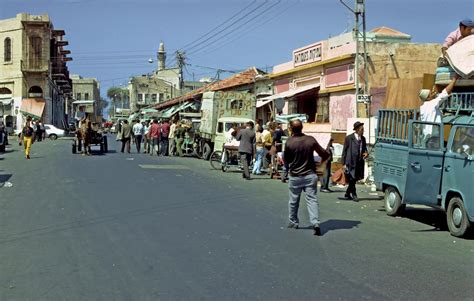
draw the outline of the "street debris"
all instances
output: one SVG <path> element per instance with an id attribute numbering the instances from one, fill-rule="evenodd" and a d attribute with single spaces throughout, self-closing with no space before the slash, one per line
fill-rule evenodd
<path id="1" fill-rule="evenodd" d="M 13 186 L 13 185 L 12 183 L 7 181 L 7 182 L 0 183 L 0 187 L 6 187 L 8 188 Z"/>

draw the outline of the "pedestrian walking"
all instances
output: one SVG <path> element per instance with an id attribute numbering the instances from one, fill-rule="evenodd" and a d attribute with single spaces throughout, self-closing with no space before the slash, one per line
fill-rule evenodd
<path id="1" fill-rule="evenodd" d="M 38 121 L 36 124 L 36 132 L 35 136 L 37 141 L 40 142 L 42 141 L 43 134 L 42 133 L 42 126 L 43 128 L 41 121 Z"/>
<path id="2" fill-rule="evenodd" d="M 150 122 L 149 120 L 144 121 L 146 122 L 142 122 L 143 127 L 144 131 L 143 130 L 144 148 L 144 153 L 148 153 L 150 148 L 150 140 L 149 136 Z"/>
<path id="3" fill-rule="evenodd" d="M 35 132 L 31 124 L 31 118 L 29 117 L 28 116 L 25 124 L 20 134 L 20 138 L 19 145 L 24 145 L 24 150 L 26 159 L 30 159 L 30 157 L 31 147 L 35 140 Z"/>
<path id="4" fill-rule="evenodd" d="M 163 156 L 167 156 L 168 154 L 169 141 L 170 125 L 168 120 L 165 120 L 162 125 L 161 128 L 161 141 L 160 139 L 161 155 Z"/>
<path id="5" fill-rule="evenodd" d="M 135 142 L 137 153 L 140 153 L 141 148 L 141 144 L 144 133 L 144 129 L 142 123 L 137 119 L 132 129 L 135 140 Z"/>
<path id="6" fill-rule="evenodd" d="M 177 152 L 180 157 L 183 157 L 183 152 L 182 148 L 186 132 L 186 130 L 183 123 L 179 122 L 175 133 L 176 139 L 176 148 Z"/>
<path id="7" fill-rule="evenodd" d="M 291 127 L 293 134 L 286 142 L 284 153 L 284 160 L 289 169 L 289 221 L 288 228 L 299 228 L 298 210 L 301 194 L 304 190 L 310 222 L 312 226 L 315 235 L 321 235 L 319 213 L 319 204 L 317 192 L 317 185 L 316 165 L 314 157 L 314 150 L 320 157 L 323 162 L 329 157 L 329 153 L 323 148 L 319 144 L 314 137 L 306 135 L 302 133 L 303 125 L 300 120 L 295 120 L 291 122 Z"/>
<path id="8" fill-rule="evenodd" d="M 263 134 L 262 136 L 263 128 L 259 126 L 257 130 L 256 128 L 255 139 L 256 157 L 252 172 L 253 174 L 258 175 L 262 174 L 261 169 L 263 159 L 265 155 L 265 150 L 266 150 L 263 143 Z"/>
<path id="9" fill-rule="evenodd" d="M 82 132 L 84 145 L 83 146 L 82 155 L 85 156 L 85 155 L 90 156 L 91 154 L 91 145 L 93 132 L 91 120 L 87 119 L 82 123 Z"/>
<path id="10" fill-rule="evenodd" d="M 175 154 L 176 143 L 175 140 L 176 124 L 176 120 L 173 120 L 171 125 L 170 128 L 168 139 L 169 143 L 169 147 L 168 152 L 169 156 L 174 156 Z"/>
<path id="11" fill-rule="evenodd" d="M 151 143 L 150 148 L 150 155 L 151 157 L 156 150 L 157 157 L 159 154 L 159 141 L 161 129 L 157 119 L 154 119 L 151 125 L 149 130 L 150 142 Z"/>
<path id="12" fill-rule="evenodd" d="M 357 181 L 364 178 L 364 172 L 365 164 L 364 159 L 366 159 L 368 155 L 365 136 L 363 136 L 364 132 L 364 124 L 358 121 L 355 122 L 353 127 L 354 133 L 346 136 L 342 154 L 342 159 L 344 171 L 349 180 L 349 184 L 345 194 L 345 199 L 358 201 L 358 199 L 355 185 Z"/>
<path id="13" fill-rule="evenodd" d="M 246 128 L 239 131 L 236 135 L 236 138 L 239 142 L 240 140 L 239 151 L 243 168 L 243 176 L 246 180 L 250 180 L 250 173 L 249 168 L 254 153 L 254 149 L 256 140 L 254 128 L 254 122 L 250 121 L 246 123 Z"/>
<path id="14" fill-rule="evenodd" d="M 121 134 L 122 140 L 121 138 L 122 143 L 121 152 L 123 153 L 126 147 L 127 150 L 127 153 L 131 153 L 130 152 L 131 145 L 130 147 L 132 132 L 132 127 L 129 125 L 128 120 L 124 120 L 121 129 Z"/>
<path id="15" fill-rule="evenodd" d="M 333 192 L 332 191 L 329 187 L 329 185 L 331 177 L 331 165 L 333 158 L 333 154 L 334 150 L 333 143 L 334 139 L 332 138 L 331 137 L 326 148 L 326 150 L 330 155 L 328 159 L 327 158 L 326 168 L 323 176 L 321 181 L 321 185 L 320 192 L 327 193 Z"/>

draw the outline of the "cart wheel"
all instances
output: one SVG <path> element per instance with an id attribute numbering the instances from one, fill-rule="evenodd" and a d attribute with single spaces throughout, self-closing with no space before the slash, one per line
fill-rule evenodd
<path id="1" fill-rule="evenodd" d="M 209 160 L 212 167 L 213 168 L 217 170 L 221 169 L 222 164 L 221 163 L 222 155 L 220 151 L 214 151 L 211 155 Z"/>

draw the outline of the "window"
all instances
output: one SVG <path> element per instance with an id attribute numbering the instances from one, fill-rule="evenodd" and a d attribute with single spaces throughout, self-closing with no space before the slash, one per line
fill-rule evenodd
<path id="1" fill-rule="evenodd" d="M 146 93 L 148 94 L 145 94 L 145 104 L 149 104 L 150 102 L 150 94 Z"/>
<path id="2" fill-rule="evenodd" d="M 143 102 L 143 94 L 139 93 L 138 92 L 137 98 L 137 102 Z"/>
<path id="3" fill-rule="evenodd" d="M 412 147 L 416 149 L 440 150 L 440 125 L 436 125 L 419 123 L 413 123 L 412 135 L 411 140 L 412 138 Z"/>
<path id="4" fill-rule="evenodd" d="M 4 41 L 4 62 L 10 62 L 12 59 L 12 51 L 11 40 L 10 38 L 6 38 Z"/>
<path id="5" fill-rule="evenodd" d="M 152 98 L 152 102 L 155 103 L 156 103 L 157 99 L 157 94 L 151 94 Z"/>
<path id="6" fill-rule="evenodd" d="M 224 125 L 223 122 L 219 122 L 217 128 L 217 133 L 222 133 L 224 129 Z"/>
<path id="7" fill-rule="evenodd" d="M 452 152 L 464 155 L 470 156 L 474 155 L 474 127 L 457 127 L 456 131 L 451 149 Z"/>
<path id="8" fill-rule="evenodd" d="M 30 58 L 29 63 L 30 61 L 30 67 L 33 68 L 38 68 L 42 67 L 42 39 L 39 37 L 31 37 L 30 40 L 30 53 L 29 51 Z"/>
<path id="9" fill-rule="evenodd" d="M 85 93 L 84 95 L 84 99 L 87 100 L 89 99 L 89 93 Z"/>
<path id="10" fill-rule="evenodd" d="M 76 100 L 81 100 L 81 93 L 76 93 Z"/>
<path id="11" fill-rule="evenodd" d="M 320 96 L 317 100 L 317 104 L 315 122 L 320 123 L 329 123 L 329 97 L 327 96 Z"/>
<path id="12" fill-rule="evenodd" d="M 159 93 L 159 98 L 158 98 L 160 102 L 165 100 L 164 97 L 164 93 Z"/>

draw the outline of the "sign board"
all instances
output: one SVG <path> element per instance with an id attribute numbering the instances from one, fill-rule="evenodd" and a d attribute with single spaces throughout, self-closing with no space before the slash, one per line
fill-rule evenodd
<path id="1" fill-rule="evenodd" d="M 297 49 L 293 51 L 293 63 L 294 67 L 296 67 L 307 64 L 319 61 L 321 61 L 322 57 L 322 44 L 320 43 L 316 43 L 303 48 Z"/>
<path id="2" fill-rule="evenodd" d="M 357 95 L 357 102 L 360 103 L 367 103 L 371 102 L 371 95 L 364 94 L 361 94 Z"/>

